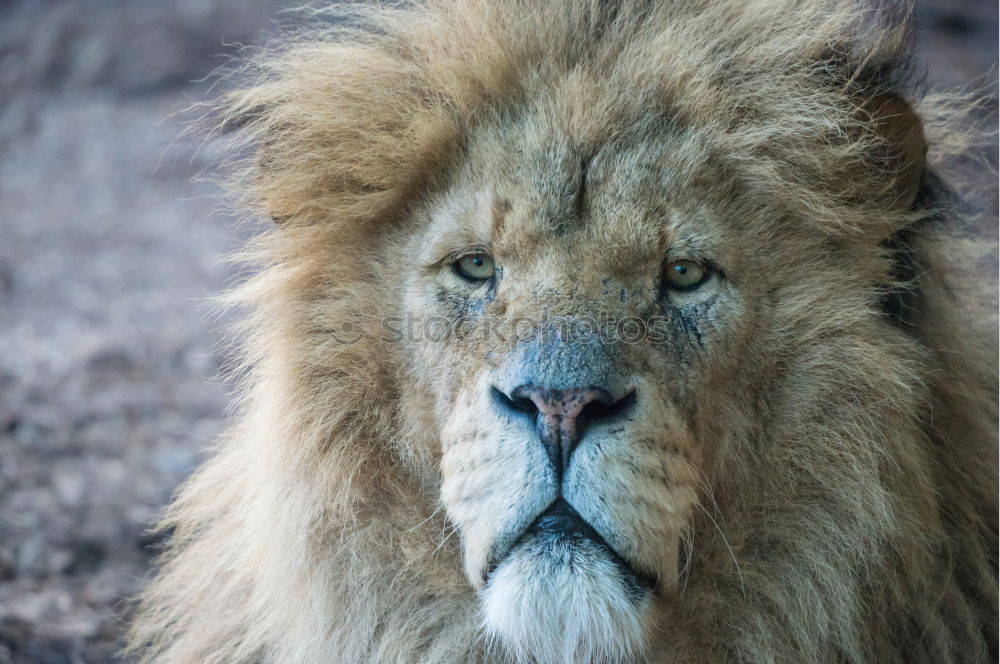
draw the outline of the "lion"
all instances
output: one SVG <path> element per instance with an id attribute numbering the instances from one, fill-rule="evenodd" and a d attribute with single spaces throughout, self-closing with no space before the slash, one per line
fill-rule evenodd
<path id="1" fill-rule="evenodd" d="M 242 255 L 257 271 L 229 298 L 243 309 L 238 416 L 211 456 L 180 490 L 160 526 L 172 535 L 131 627 L 130 650 L 141 662 L 190 663 L 850 663 L 987 662 L 997 657 L 997 431 L 994 342 L 955 304 L 953 268 L 938 250 L 959 208 L 938 163 L 953 138 L 946 108 L 914 91 L 909 5 L 851 0 L 428 0 L 424 3 L 313 8 L 314 23 L 257 55 L 223 105 L 223 124 L 233 128 L 238 203 L 273 220 Z"/>

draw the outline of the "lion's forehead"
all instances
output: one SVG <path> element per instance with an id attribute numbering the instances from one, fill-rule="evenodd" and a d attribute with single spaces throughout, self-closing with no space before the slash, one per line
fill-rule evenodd
<path id="1" fill-rule="evenodd" d="M 709 205 L 711 193 L 699 190 L 698 179 L 692 177 L 692 158 L 663 136 L 655 141 L 629 140 L 596 145 L 573 145 L 561 129 L 554 128 L 546 138 L 518 136 L 515 124 L 482 132 L 478 139 L 479 146 L 443 195 L 432 206 L 430 236 L 466 237 L 466 244 L 487 245 L 497 258 L 528 264 L 538 273 L 646 276 L 650 266 L 655 268 L 668 245 L 693 245 L 720 251 L 728 233 L 724 215 L 713 214 Z"/>

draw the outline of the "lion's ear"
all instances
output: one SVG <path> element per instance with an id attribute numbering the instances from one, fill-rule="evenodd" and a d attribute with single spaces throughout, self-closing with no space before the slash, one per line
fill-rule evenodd
<path id="1" fill-rule="evenodd" d="M 909 103 L 895 93 L 882 93 L 868 100 L 862 107 L 871 116 L 878 139 L 874 157 L 878 170 L 884 173 L 891 185 L 888 193 L 890 207 L 899 210 L 907 210 L 912 206 L 917 196 L 926 164 L 927 148 L 921 121 Z"/>
<path id="2" fill-rule="evenodd" d="M 848 0 L 859 9 L 844 48 L 846 69 L 840 72 L 849 86 L 853 85 L 869 132 L 874 135 L 871 158 L 875 172 L 886 184 L 886 204 L 896 210 L 908 210 L 915 202 L 926 164 L 926 144 L 921 120 L 899 91 L 906 88 L 913 60 L 915 26 L 913 0 Z"/>

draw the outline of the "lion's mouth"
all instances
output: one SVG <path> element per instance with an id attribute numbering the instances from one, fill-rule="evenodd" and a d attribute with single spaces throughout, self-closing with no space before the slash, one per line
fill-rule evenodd
<path id="1" fill-rule="evenodd" d="M 487 581 L 507 557 L 520 546 L 533 539 L 570 543 L 588 541 L 600 548 L 615 564 L 625 581 L 640 595 L 645 591 L 655 591 L 658 587 L 658 580 L 655 575 L 639 570 L 631 564 L 620 554 L 566 501 L 560 496 L 531 523 L 505 550 L 495 552 L 487 568 L 485 577 Z"/>

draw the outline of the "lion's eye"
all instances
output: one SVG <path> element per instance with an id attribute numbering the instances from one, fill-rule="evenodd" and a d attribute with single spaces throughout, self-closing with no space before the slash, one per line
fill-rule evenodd
<path id="1" fill-rule="evenodd" d="M 454 264 L 456 271 L 462 276 L 470 280 L 480 281 L 490 279 L 494 274 L 495 269 L 493 259 L 488 255 L 484 253 L 472 253 L 461 257 Z"/>
<path id="2" fill-rule="evenodd" d="M 667 263 L 664 270 L 664 277 L 667 287 L 678 290 L 687 290 L 695 288 L 705 281 L 709 273 L 707 269 L 699 263 L 688 260 L 678 260 Z"/>

